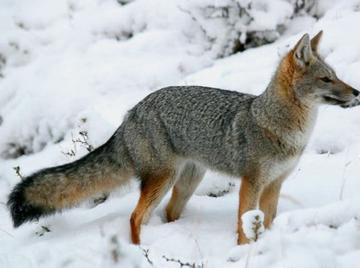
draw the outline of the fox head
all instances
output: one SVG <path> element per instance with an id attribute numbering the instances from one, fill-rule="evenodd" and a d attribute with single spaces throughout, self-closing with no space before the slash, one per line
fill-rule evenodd
<path id="1" fill-rule="evenodd" d="M 359 91 L 353 88 L 338 78 L 334 70 L 327 64 L 324 61 L 317 52 L 317 48 L 323 32 L 321 30 L 317 35 L 310 40 L 310 38 L 308 34 L 303 35 L 302 37 L 284 59 L 280 65 L 280 71 L 282 79 L 285 81 L 294 92 L 297 98 L 308 103 L 311 102 L 327 104 L 338 105 L 345 107 L 349 106 L 355 99 L 359 95 Z"/>

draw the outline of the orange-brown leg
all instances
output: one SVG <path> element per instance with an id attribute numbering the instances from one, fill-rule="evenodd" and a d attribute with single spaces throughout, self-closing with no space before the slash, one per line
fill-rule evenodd
<path id="1" fill-rule="evenodd" d="M 152 174 L 144 176 L 140 179 L 142 180 L 140 197 L 136 207 L 132 214 L 130 219 L 131 235 L 132 242 L 135 244 L 140 244 L 140 232 L 142 223 L 146 223 L 149 218 L 151 213 L 156 207 L 169 189 L 171 188 L 175 181 L 175 171 L 168 171 L 159 172 Z"/>
<path id="2" fill-rule="evenodd" d="M 240 191 L 240 201 L 238 215 L 238 229 L 237 227 L 238 233 L 238 244 L 245 244 L 249 242 L 245 235 L 243 231 L 242 225 L 242 221 L 241 216 L 246 212 L 250 210 L 256 209 L 257 207 L 261 192 L 261 187 L 257 184 L 251 183 L 251 181 L 246 177 L 245 176 L 242 180 Z"/>
<path id="3" fill-rule="evenodd" d="M 279 196 L 281 185 L 283 180 L 281 179 L 277 179 L 265 187 L 261 195 L 260 200 L 260 209 L 264 214 L 264 224 L 265 228 L 269 228 L 270 227 L 272 222 L 276 215 Z"/>

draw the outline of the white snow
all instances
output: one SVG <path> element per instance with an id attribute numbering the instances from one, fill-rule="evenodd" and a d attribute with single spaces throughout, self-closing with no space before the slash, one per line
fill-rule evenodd
<path id="1" fill-rule="evenodd" d="M 357 267 L 360 262 L 360 107 L 349 109 L 327 106 L 322 107 L 310 143 L 297 167 L 283 185 L 276 219 L 270 231 L 265 231 L 258 241 L 250 245 L 236 246 L 236 224 L 240 181 L 209 171 L 178 221 L 165 223 L 163 212 L 170 195 L 167 195 L 151 217 L 149 224 L 142 227 L 142 247 L 131 245 L 129 237 L 129 218 L 139 196 L 136 181 L 114 192 L 106 202 L 93 208 L 83 204 L 78 207 L 14 230 L 5 204 L 10 190 L 20 179 L 12 168 L 19 165 L 21 174 L 26 175 L 39 169 L 72 161 L 88 152 L 78 143 L 75 148 L 72 140 L 79 137 L 79 131 L 87 131 L 90 145 L 97 146 L 106 141 L 121 122 L 127 110 L 149 93 L 163 86 L 193 84 L 217 87 L 258 94 L 264 90 L 280 58 L 306 31 L 312 35 L 323 29 L 324 33 L 320 48 L 321 55 L 336 70 L 339 77 L 356 88 L 360 88 L 360 39 L 357 28 L 360 23 L 360 0 L 320 0 L 314 13 L 320 16 L 319 20 L 304 14 L 292 20 L 291 0 L 254 1 L 253 16 L 258 18 L 250 24 L 233 21 L 235 12 L 227 20 L 212 7 L 236 6 L 236 2 L 245 7 L 250 1 L 221 1 L 199 0 L 194 1 L 142 0 L 126 1 L 104 0 L 72 0 L 42 1 L 2 0 L 0 4 L 0 232 L 0 267 L 12 268 L 49 267 L 180 267 L 179 261 L 201 267 L 315 267 Z M 219 59 L 219 55 L 227 56 L 225 45 L 241 32 L 244 39 L 251 30 L 277 31 L 278 25 L 286 25 L 286 29 L 276 42 Z M 66 155 L 75 149 L 75 156 Z M 117 2 L 131 2 L 122 6 Z M 49 226 L 49 233 L 41 226 Z"/>
<path id="2" fill-rule="evenodd" d="M 264 213 L 260 210 L 251 210 L 246 212 L 241 215 L 242 224 L 242 228 L 245 235 L 247 239 L 251 241 L 255 241 L 256 242 L 258 240 L 265 230 L 264 225 Z"/>

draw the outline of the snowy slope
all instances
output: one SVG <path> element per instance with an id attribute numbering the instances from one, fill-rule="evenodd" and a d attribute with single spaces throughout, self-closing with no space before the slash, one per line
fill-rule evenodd
<path id="1" fill-rule="evenodd" d="M 180 267 L 174 259 L 200 267 L 356 267 L 360 262 L 360 201 L 358 193 L 360 186 L 360 107 L 345 110 L 328 106 L 322 108 L 310 143 L 297 168 L 284 184 L 278 209 L 279 213 L 271 230 L 265 232 L 258 242 L 244 246 L 236 246 L 236 225 L 239 182 L 215 173 L 208 173 L 180 219 L 172 223 L 164 223 L 163 209 L 170 196 L 166 197 L 142 231 L 142 247 L 132 246 L 129 241 L 129 217 L 138 197 L 136 183 L 118 190 L 104 203 L 92 208 L 87 204 L 14 230 L 5 204 L 10 189 L 20 180 L 12 167 L 21 166 L 21 174 L 26 175 L 41 168 L 70 161 L 86 153 L 86 149 L 78 143 L 75 148 L 72 139 L 80 138 L 78 132 L 85 130 L 89 136 L 89 143 L 96 146 L 105 141 L 120 123 L 127 109 L 152 91 L 163 86 L 177 84 L 195 84 L 219 87 L 256 94 L 264 90 L 279 59 L 306 31 L 313 35 L 323 28 L 324 34 L 319 50 L 327 62 L 336 69 L 339 77 L 356 88 L 360 88 L 359 70 L 360 66 L 360 38 L 356 30 L 360 22 L 360 0 L 320 1 L 317 14 L 322 16 L 318 21 L 306 15 L 288 22 L 287 29 L 276 42 L 216 60 L 216 47 L 209 50 L 199 28 L 194 27 L 194 21 L 170 1 L 156 0 L 156 9 L 151 1 L 137 0 L 122 7 L 115 1 L 17 1 L 5 0 L 0 3 L 1 34 L 0 43 L 0 112 L 0 267 Z M 281 11 L 267 25 L 283 20 L 289 15 L 285 4 L 278 0 Z M 227 28 L 219 22 L 211 33 L 215 35 Z M 224 196 L 216 198 L 207 195 L 228 190 Z M 196 0 L 193 5 L 201 5 L 202 1 Z M 73 149 L 75 156 L 67 155 Z M 189 5 L 185 0 L 182 7 Z M 49 228 L 49 233 L 42 226 Z"/>

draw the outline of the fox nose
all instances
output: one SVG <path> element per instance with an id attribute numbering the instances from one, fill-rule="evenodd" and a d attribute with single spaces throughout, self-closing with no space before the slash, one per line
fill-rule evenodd
<path id="1" fill-rule="evenodd" d="M 353 90 L 352 92 L 354 96 L 358 96 L 360 92 L 354 89 Z"/>

